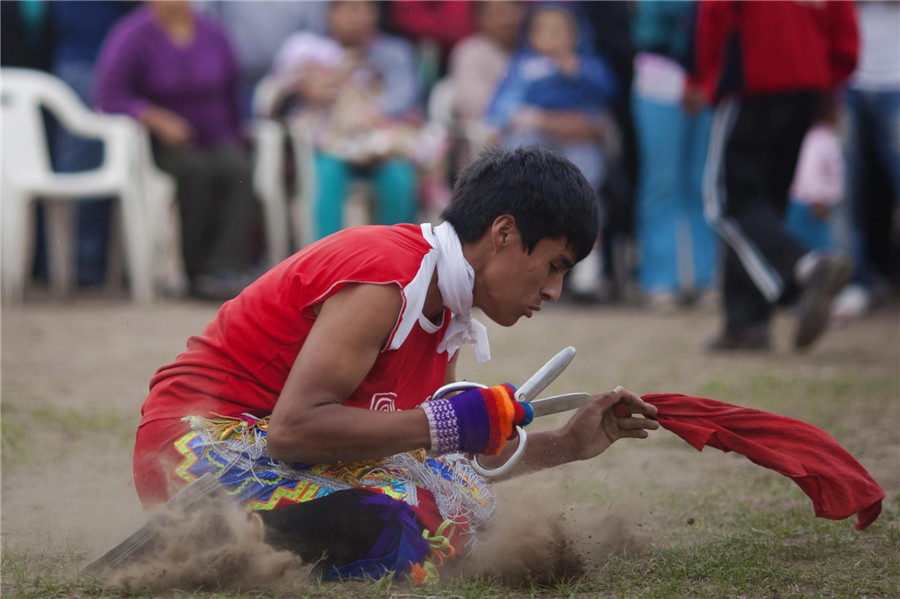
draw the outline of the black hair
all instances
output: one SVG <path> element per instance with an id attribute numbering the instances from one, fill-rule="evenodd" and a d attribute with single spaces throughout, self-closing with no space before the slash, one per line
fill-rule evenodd
<path id="1" fill-rule="evenodd" d="M 565 238 L 580 261 L 592 250 L 599 233 L 599 209 L 597 195 L 580 170 L 571 161 L 544 147 L 533 145 L 509 150 L 498 148 L 489 148 L 461 172 L 454 187 L 451 203 L 441 214 L 441 218 L 450 223 L 463 243 L 473 242 L 480 238 L 499 216 L 508 214 L 514 217 L 522 238 L 523 247 L 529 254 L 542 238 Z"/>

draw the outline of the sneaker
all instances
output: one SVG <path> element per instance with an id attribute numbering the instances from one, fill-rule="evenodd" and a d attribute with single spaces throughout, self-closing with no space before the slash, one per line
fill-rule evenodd
<path id="1" fill-rule="evenodd" d="M 701 293 L 696 299 L 693 305 L 698 312 L 705 313 L 715 313 L 720 310 L 722 303 L 722 299 L 721 295 L 718 291 L 708 290 Z"/>
<path id="2" fill-rule="evenodd" d="M 678 295 L 667 292 L 655 292 L 645 296 L 644 304 L 649 311 L 660 314 L 675 314 L 680 308 Z"/>
<path id="3" fill-rule="evenodd" d="M 832 302 L 848 282 L 852 274 L 852 262 L 844 256 L 822 256 L 812 271 L 810 278 L 801 295 L 798 311 L 798 319 L 794 343 L 796 349 L 801 350 L 807 348 L 822 335 L 830 319 Z"/>
<path id="4" fill-rule="evenodd" d="M 832 322 L 836 324 L 842 324 L 863 317 L 869 309 L 870 305 L 870 291 L 862 285 L 858 284 L 851 284 L 844 288 L 835 299 L 832 305 L 831 312 Z"/>
<path id="5" fill-rule="evenodd" d="M 725 330 L 720 336 L 709 343 L 708 348 L 711 351 L 768 351 L 771 347 L 770 337 L 767 324 L 758 324 L 739 329 Z"/>

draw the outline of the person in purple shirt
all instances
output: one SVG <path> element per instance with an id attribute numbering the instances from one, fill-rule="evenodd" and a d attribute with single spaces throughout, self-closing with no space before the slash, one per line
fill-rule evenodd
<path id="1" fill-rule="evenodd" d="M 227 34 L 218 24 L 194 10 L 188 1 L 158 1 L 148 2 L 117 23 L 104 42 L 98 61 L 93 104 L 99 111 L 129 115 L 144 124 L 152 135 L 155 158 L 160 167 L 175 177 L 182 224 L 182 252 L 193 295 L 216 300 L 231 299 L 249 282 L 249 246 L 256 210 L 252 184 L 252 164 L 242 141 L 239 103 L 239 68 Z"/>

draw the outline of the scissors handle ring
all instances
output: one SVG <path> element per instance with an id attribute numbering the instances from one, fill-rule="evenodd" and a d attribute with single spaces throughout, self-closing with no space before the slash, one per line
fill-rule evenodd
<path id="1" fill-rule="evenodd" d="M 504 464 L 496 468 L 490 469 L 483 466 L 479 463 L 477 454 L 473 456 L 471 463 L 473 469 L 479 474 L 487 478 L 498 478 L 509 472 L 520 460 L 525 450 L 527 443 L 527 436 L 526 432 L 522 427 L 517 425 L 516 430 L 519 441 L 517 449 L 515 451 Z"/>
<path id="2" fill-rule="evenodd" d="M 525 431 L 522 427 L 517 425 L 516 430 L 519 441 L 517 448 L 513 454 L 505 463 L 498 467 L 493 469 L 486 468 L 479 463 L 477 454 L 474 455 L 471 463 L 474 470 L 479 474 L 487 478 L 496 478 L 502 476 L 512 469 L 518 462 L 525 450 L 527 443 L 527 435 Z M 469 390 L 475 388 L 488 388 L 487 385 L 479 383 L 467 381 L 458 381 L 441 386 L 433 395 L 433 399 L 439 399 L 453 392 Z"/>
<path id="3" fill-rule="evenodd" d="M 432 396 L 433 399 L 440 399 L 451 393 L 469 390 L 475 388 L 485 389 L 489 386 L 480 383 L 467 381 L 458 381 L 446 384 L 439 388 Z"/>

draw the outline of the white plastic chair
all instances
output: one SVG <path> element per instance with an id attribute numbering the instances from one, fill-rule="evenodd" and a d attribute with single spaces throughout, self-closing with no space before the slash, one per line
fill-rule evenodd
<path id="1" fill-rule="evenodd" d="M 313 242 L 315 238 L 313 223 L 313 204 L 318 190 L 315 163 L 315 151 L 312 139 L 312 132 L 302 123 L 297 121 L 287 123 L 287 130 L 291 145 L 296 181 L 294 197 L 291 206 L 291 219 L 292 229 L 298 248 L 302 248 Z"/>
<path id="2" fill-rule="evenodd" d="M 187 294 L 189 285 L 181 251 L 181 225 L 176 196 L 177 187 L 173 178 L 155 167 L 150 133 L 139 124 L 140 134 L 139 147 L 140 160 L 151 167 L 142 169 L 145 177 L 142 183 L 146 196 L 155 287 L 168 295 L 179 297 Z M 246 131 L 254 146 L 253 183 L 255 192 L 262 205 L 266 242 L 267 265 L 271 267 L 286 259 L 291 253 L 287 203 L 283 171 L 285 131 L 278 122 L 265 119 L 255 119 L 246 124 Z"/>
<path id="3" fill-rule="evenodd" d="M 447 130 L 451 130 L 457 123 L 454 113 L 454 104 L 456 96 L 456 91 L 452 81 L 448 76 L 437 81 L 433 86 L 428 96 L 427 109 L 429 120 L 444 126 Z"/>
<path id="4" fill-rule="evenodd" d="M 296 190 L 290 202 L 291 218 L 291 230 L 298 248 L 304 247 L 314 240 L 313 225 L 313 204 L 317 189 L 317 179 L 315 165 L 315 152 L 312 133 L 305 124 L 296 119 L 289 119 L 284 126 L 292 150 L 296 181 Z M 344 214 L 344 226 L 370 223 L 374 193 L 369 183 L 363 180 L 358 180 L 353 183 L 345 201 Z M 275 117 L 279 106 L 284 99 L 283 92 L 276 77 L 269 74 L 259 82 L 254 90 L 252 105 L 253 114 L 258 118 L 268 122 Z M 429 118 L 431 125 L 446 130 L 443 122 Z M 433 112 L 429 105 L 429 116 Z"/>
<path id="5" fill-rule="evenodd" d="M 146 178 L 136 149 L 139 131 L 133 121 L 127 117 L 96 114 L 87 109 L 74 92 L 58 78 L 43 72 L 26 69 L 4 68 L 0 70 L 0 118 L 2 122 L 2 220 L 2 276 L 3 298 L 9 302 L 21 302 L 24 296 L 27 266 L 30 262 L 34 227 L 31 207 L 35 201 L 47 201 L 48 230 L 51 285 L 56 293 L 63 294 L 71 288 L 73 280 L 74 219 L 72 199 L 111 196 L 117 198 L 122 222 L 122 237 L 132 294 L 136 301 L 147 302 L 153 300 L 155 295 L 151 266 L 150 244 L 145 226 L 145 201 L 142 183 Z M 77 135 L 101 140 L 104 145 L 104 161 L 97 169 L 73 173 L 56 173 L 51 168 L 42 107 L 51 112 L 64 127 Z"/>
<path id="6" fill-rule="evenodd" d="M 290 227 L 283 171 L 285 131 L 275 120 L 255 119 L 246 124 L 246 130 L 255 150 L 253 169 L 253 187 L 262 206 L 266 249 L 267 266 L 272 267 L 285 259 L 291 254 L 290 239 Z M 151 241 L 155 286 L 169 295 L 178 297 L 187 294 L 189 285 L 181 251 L 181 224 L 176 199 L 176 187 L 173 179 L 167 174 L 150 172 L 144 184 L 148 189 L 148 226 Z M 140 154 L 142 160 L 153 163 L 151 136 L 145 128 L 141 126 Z"/>
<path id="7" fill-rule="evenodd" d="M 429 121 L 440 125 L 452 139 L 466 144 L 472 156 L 474 156 L 487 145 L 490 137 L 490 130 L 489 126 L 479 121 L 464 121 L 456 115 L 454 107 L 458 91 L 450 77 L 444 77 L 434 84 L 429 95 L 427 108 Z"/>
<path id="8" fill-rule="evenodd" d="M 287 196 L 283 170 L 285 157 L 285 131 L 281 124 L 271 119 L 255 118 L 246 125 L 255 150 L 254 173 L 254 188 L 262 205 L 265 230 L 267 256 L 270 268 L 288 257 L 291 251 Z"/>
<path id="9" fill-rule="evenodd" d="M 313 241 L 311 213 L 312 202 L 316 192 L 316 181 L 314 163 L 314 151 L 310 132 L 301 123 L 289 121 L 286 125 L 286 132 L 291 148 L 296 181 L 295 192 L 290 203 L 291 214 L 289 224 L 297 247 L 301 249 Z M 283 99 L 281 87 L 272 75 L 263 78 L 255 87 L 252 100 L 252 110 L 254 117 L 264 122 L 274 122 L 279 105 Z"/>
<path id="10" fill-rule="evenodd" d="M 185 295 L 188 289 L 188 281 L 184 267 L 181 249 L 181 225 L 176 199 L 177 185 L 174 178 L 159 169 L 156 165 L 153 155 L 150 132 L 136 121 L 131 121 L 137 131 L 137 139 L 135 147 L 141 189 L 143 190 L 143 206 L 151 258 L 152 277 L 155 290 L 164 294 L 177 297 Z"/>

